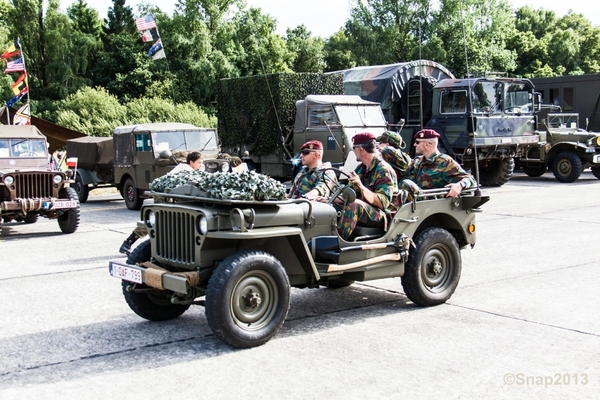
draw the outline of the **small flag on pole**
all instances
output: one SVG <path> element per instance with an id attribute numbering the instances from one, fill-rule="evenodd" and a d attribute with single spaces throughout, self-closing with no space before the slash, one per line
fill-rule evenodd
<path id="1" fill-rule="evenodd" d="M 16 125 L 30 125 L 30 106 L 29 104 L 25 104 L 16 112 L 14 117 L 13 120 L 13 124 Z"/>
<path id="2" fill-rule="evenodd" d="M 23 73 L 15 82 L 11 87 L 12 87 L 13 93 L 17 96 L 22 93 L 26 90 L 28 89 L 27 74 L 28 73 Z"/>
<path id="3" fill-rule="evenodd" d="M 142 32 L 142 38 L 143 42 L 153 42 L 157 39 L 159 38 L 158 31 L 157 33 L 157 28 L 153 28 L 149 30 L 147 30 Z"/>
<path id="4" fill-rule="evenodd" d="M 25 69 L 22 56 L 17 58 L 12 61 L 8 61 L 4 73 L 25 71 Z"/>
<path id="5" fill-rule="evenodd" d="M 138 31 L 146 31 L 156 27 L 156 23 L 151 13 L 143 17 L 136 20 L 136 26 Z"/>
<path id="6" fill-rule="evenodd" d="M 13 56 L 20 55 L 21 53 L 21 46 L 18 38 L 14 43 L 5 50 L 1 56 L 4 60 Z"/>
<path id="7" fill-rule="evenodd" d="M 147 53 L 148 55 L 149 56 L 154 58 L 154 57 L 159 51 L 163 49 L 162 43 L 161 39 L 158 39 L 150 48 Z"/>
<path id="8" fill-rule="evenodd" d="M 66 163 L 67 167 L 76 169 L 78 161 L 78 157 L 70 157 L 66 159 Z"/>

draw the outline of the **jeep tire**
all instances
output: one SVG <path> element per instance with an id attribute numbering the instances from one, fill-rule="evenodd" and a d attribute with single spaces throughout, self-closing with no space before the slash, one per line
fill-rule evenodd
<path id="1" fill-rule="evenodd" d="M 75 181 L 74 188 L 78 196 L 80 203 L 84 203 L 88 200 L 89 192 L 89 188 L 87 185 L 83 183 L 83 180 L 80 174 L 81 173 L 77 173 L 75 179 Z"/>
<path id="2" fill-rule="evenodd" d="M 161 321 L 170 320 L 178 317 L 184 313 L 190 306 L 189 304 L 175 304 L 171 303 L 171 292 L 158 290 L 154 291 L 148 291 L 149 286 L 136 284 L 135 289 L 145 289 L 146 291 L 142 292 L 131 291 L 127 289 L 134 284 L 124 280 L 122 282 L 122 291 L 126 301 L 129 306 L 138 316 L 151 321 Z M 129 256 L 127 262 L 132 265 L 149 261 L 151 257 L 151 244 L 150 240 L 144 240 L 135 248 Z"/>
<path id="3" fill-rule="evenodd" d="M 143 202 L 143 198 L 140 197 L 138 190 L 135 186 L 133 179 L 127 178 L 124 184 L 123 189 L 123 195 L 127 208 L 131 210 L 140 210 L 142 206 Z"/>
<path id="4" fill-rule="evenodd" d="M 77 193 L 73 188 L 69 187 L 63 187 L 59 192 L 59 199 L 64 199 L 71 200 L 77 202 L 77 207 L 65 210 L 62 214 L 58 216 L 58 223 L 60 228 L 63 233 L 74 233 L 78 228 L 80 220 L 80 206 Z"/>
<path id="5" fill-rule="evenodd" d="M 446 302 L 453 294 L 459 282 L 461 271 L 461 258 L 459 246 L 454 237 L 443 228 L 433 227 L 424 230 L 418 234 L 414 240 L 416 249 L 410 253 L 405 272 L 401 279 L 404 290 L 407 296 L 411 301 L 420 306 L 432 306 Z"/>
<path id="6" fill-rule="evenodd" d="M 237 348 L 249 348 L 264 344 L 275 335 L 283 324 L 288 312 L 290 303 L 290 286 L 287 274 L 281 263 L 274 256 L 262 251 L 252 250 L 239 252 L 225 258 L 218 266 L 209 280 L 206 296 L 205 310 L 208 323 L 214 334 L 225 343 Z"/>
<path id="7" fill-rule="evenodd" d="M 576 153 L 569 151 L 561 151 L 553 158 L 553 172 L 555 177 L 559 182 L 566 183 L 571 183 L 575 181 L 580 177 L 582 170 L 582 161 Z"/>
<path id="8" fill-rule="evenodd" d="M 515 167 L 515 163 L 513 157 L 502 159 L 498 159 L 490 160 L 486 166 L 479 169 L 479 179 L 482 186 L 501 186 L 508 182 L 512 176 Z"/>
<path id="9" fill-rule="evenodd" d="M 28 224 L 36 223 L 38 220 L 39 214 L 34 212 L 28 212 L 25 217 L 24 220 L 25 223 Z"/>
<path id="10" fill-rule="evenodd" d="M 591 171 L 594 176 L 598 179 L 600 179 L 600 167 L 596 166 L 595 167 L 591 167 Z"/>

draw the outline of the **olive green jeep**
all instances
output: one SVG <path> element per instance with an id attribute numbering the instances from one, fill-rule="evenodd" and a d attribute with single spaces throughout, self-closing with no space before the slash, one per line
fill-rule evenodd
<path id="1" fill-rule="evenodd" d="M 109 274 L 122 280 L 122 289 L 126 302 L 135 313 L 148 320 L 157 321 L 173 319 L 181 315 L 193 304 L 204 305 L 208 324 L 217 337 L 234 347 L 245 348 L 263 344 L 276 334 L 286 318 L 290 304 L 290 288 L 344 287 L 359 282 L 400 276 L 407 297 L 419 306 L 431 306 L 443 303 L 451 297 L 458 284 L 461 271 L 461 249 L 476 244 L 476 213 L 489 198 L 474 190 L 465 191 L 459 198 L 445 198 L 448 188 L 419 191 L 390 218 L 387 231 L 380 227 L 357 226 L 349 240 L 341 239 L 336 230 L 341 217 L 330 203 L 313 202 L 303 199 L 265 200 L 239 200 L 215 197 L 193 184 L 186 184 L 163 192 L 151 192 L 155 202 L 142 208 L 140 222 L 148 232 L 148 238 L 136 247 L 126 261 L 110 261 Z M 348 203 L 355 201 L 356 192 L 339 182 L 331 198 Z"/>

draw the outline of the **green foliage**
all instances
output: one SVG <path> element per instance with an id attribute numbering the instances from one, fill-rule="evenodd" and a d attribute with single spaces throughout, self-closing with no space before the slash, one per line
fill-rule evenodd
<path id="1" fill-rule="evenodd" d="M 252 154 L 259 156 L 271 153 L 279 146 L 284 145 L 287 137 L 292 133 L 295 117 L 295 102 L 311 94 L 343 94 L 343 84 L 341 74 L 328 75 L 315 73 L 307 73 L 291 74 L 283 73 L 220 80 L 219 85 L 218 110 L 219 134 L 224 146 L 231 147 L 243 144 L 247 146 Z"/>

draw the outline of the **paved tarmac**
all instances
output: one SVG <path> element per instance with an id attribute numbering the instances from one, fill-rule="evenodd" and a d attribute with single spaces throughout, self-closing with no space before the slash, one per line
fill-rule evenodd
<path id="1" fill-rule="evenodd" d="M 264 346 L 246 350 L 236 350 L 220 342 L 209 330 L 202 307 L 194 307 L 177 320 L 158 323 L 147 322 L 136 316 L 125 304 L 120 291 L 120 282 L 108 275 L 107 260 L 121 258 L 116 249 L 133 228 L 139 214 L 126 209 L 120 197 L 103 194 L 82 205 L 82 225 L 74 235 L 61 235 L 55 221 L 40 220 L 37 224 L 5 224 L 0 239 L 0 290 L 6 300 L 0 304 L 2 323 L 0 331 L 0 399 L 107 399 L 159 399 L 184 398 L 235 399 L 250 397 L 272 399 L 596 399 L 600 390 L 600 253 L 598 244 L 600 223 L 600 182 L 587 170 L 575 184 L 559 184 L 549 172 L 539 179 L 516 174 L 506 186 L 483 190 L 491 199 L 478 216 L 476 248 L 462 250 L 463 267 L 461 280 L 455 294 L 446 304 L 429 308 L 418 308 L 405 297 L 399 278 L 359 283 L 343 289 L 293 290 L 290 312 L 280 332 Z"/>

